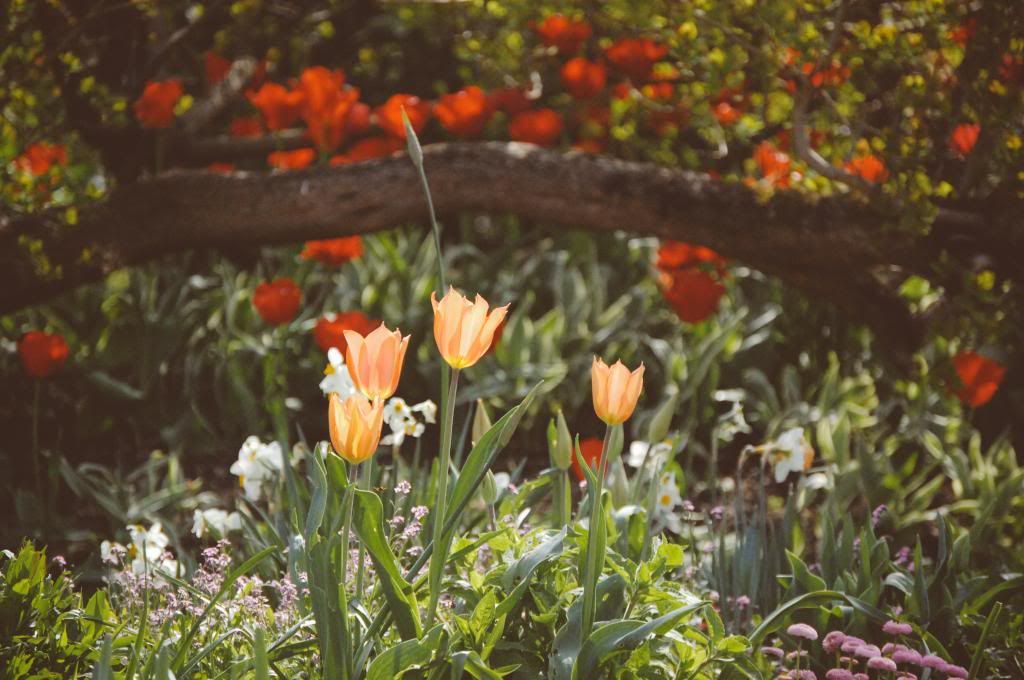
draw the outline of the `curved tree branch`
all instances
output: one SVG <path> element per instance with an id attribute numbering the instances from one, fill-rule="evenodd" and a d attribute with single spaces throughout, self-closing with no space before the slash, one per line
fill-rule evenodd
<path id="1" fill-rule="evenodd" d="M 717 182 L 701 174 L 575 152 L 563 154 L 520 143 L 433 144 L 423 150 L 436 206 L 441 215 L 465 211 L 513 214 L 543 223 L 595 231 L 621 230 L 701 243 L 836 304 L 906 350 L 918 340 L 921 330 L 902 303 L 872 276 L 874 270 L 890 269 L 927 274 L 939 246 L 891 225 L 895 217 L 851 198 L 826 198 L 813 202 L 793 192 L 781 192 L 764 204 L 743 184 Z M 392 157 L 358 164 L 280 173 L 237 173 L 225 176 L 196 171 L 178 172 L 117 188 L 105 202 L 80 209 L 77 225 L 64 225 L 53 213 L 0 220 L 0 313 L 44 301 L 75 286 L 98 279 L 117 268 L 185 249 L 253 244 L 275 244 L 381 230 L 413 222 L 426 223 L 425 205 L 414 166 L 402 153 Z M 39 278 L 26 251 L 25 238 L 41 243 L 50 271 L 59 271 L 60 277 Z M 980 222 L 975 215 L 953 214 L 938 217 L 946 232 L 972 231 Z"/>

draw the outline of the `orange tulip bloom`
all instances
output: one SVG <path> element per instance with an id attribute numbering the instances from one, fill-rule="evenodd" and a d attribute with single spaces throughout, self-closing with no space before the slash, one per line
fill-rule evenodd
<path id="1" fill-rule="evenodd" d="M 563 124 L 562 117 L 554 110 L 548 108 L 536 109 L 538 110 L 525 111 L 514 116 L 510 121 L 508 126 L 510 138 L 514 141 L 532 143 L 541 146 L 552 146 L 556 144 L 563 131 Z"/>
<path id="2" fill-rule="evenodd" d="M 397 389 L 402 367 L 410 336 L 402 337 L 400 330 L 390 331 L 382 324 L 364 337 L 358 331 L 346 329 L 343 334 L 347 344 L 346 353 L 346 363 L 356 388 L 367 397 L 373 399 L 386 399 L 392 396 Z"/>
<path id="3" fill-rule="evenodd" d="M 593 62 L 581 57 L 577 57 L 568 61 L 561 70 L 561 78 L 564 85 L 572 97 L 576 99 L 588 99 L 600 93 L 605 87 L 607 80 L 607 75 L 605 65 L 599 62 Z"/>
<path id="4" fill-rule="evenodd" d="M 634 411 L 643 386 L 644 364 L 631 372 L 620 360 L 610 367 L 595 355 L 591 370 L 593 403 L 596 415 L 608 425 L 618 425 L 629 419 Z"/>
<path id="5" fill-rule="evenodd" d="M 434 312 L 434 335 L 437 346 L 443 358 L 452 368 L 461 369 L 474 365 L 490 348 L 496 331 L 506 316 L 509 304 L 489 311 L 489 303 L 478 294 L 473 303 L 450 286 L 448 291 L 439 303 L 432 292 L 431 301 Z"/>
<path id="6" fill-rule="evenodd" d="M 370 401 L 362 395 L 353 395 L 344 400 L 336 393 L 331 393 L 329 401 L 328 421 L 331 442 L 334 450 L 340 457 L 352 464 L 359 464 L 370 458 L 378 448 L 383 422 L 383 402 L 379 400 Z"/>
<path id="7" fill-rule="evenodd" d="M 406 134 L 402 117 L 403 107 L 414 131 L 419 136 L 431 117 L 431 104 L 414 95 L 402 94 L 394 94 L 382 105 L 377 107 L 374 111 L 378 127 L 397 139 L 406 140 Z"/>
<path id="8" fill-rule="evenodd" d="M 164 81 L 147 82 L 141 97 L 133 103 L 133 110 L 138 121 L 144 127 L 157 129 L 170 127 L 174 119 L 174 108 L 184 91 L 180 79 L 171 79 Z"/>
<path id="9" fill-rule="evenodd" d="M 442 126 L 450 133 L 459 137 L 474 137 L 480 134 L 493 113 L 492 103 L 489 97 L 478 86 L 471 86 L 453 93 L 442 95 L 434 108 L 434 114 Z"/>

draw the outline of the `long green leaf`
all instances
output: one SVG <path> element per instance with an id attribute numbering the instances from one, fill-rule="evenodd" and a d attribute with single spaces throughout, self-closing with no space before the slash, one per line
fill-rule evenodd
<path id="1" fill-rule="evenodd" d="M 387 541 L 383 526 L 383 506 L 379 497 L 373 492 L 353 489 L 355 495 L 354 518 L 353 527 L 370 556 L 379 577 L 381 587 L 396 625 L 402 638 L 406 640 L 419 637 L 422 631 L 418 607 L 412 586 L 403 578 L 399 564 Z"/>
<path id="2" fill-rule="evenodd" d="M 443 630 L 443 626 L 439 624 L 431 628 L 422 638 L 403 641 L 379 654 L 371 663 L 367 671 L 366 680 L 395 680 L 407 671 L 420 667 L 430 662 L 438 646 Z"/>
<path id="3" fill-rule="evenodd" d="M 822 590 L 805 594 L 788 601 L 781 605 L 765 618 L 749 637 L 752 648 L 760 647 L 765 638 L 783 625 L 790 614 L 798 610 L 812 608 L 839 600 L 847 603 L 865 613 L 875 608 L 866 607 L 860 600 L 855 605 L 853 599 L 838 591 Z M 884 621 L 884 616 L 879 622 Z"/>

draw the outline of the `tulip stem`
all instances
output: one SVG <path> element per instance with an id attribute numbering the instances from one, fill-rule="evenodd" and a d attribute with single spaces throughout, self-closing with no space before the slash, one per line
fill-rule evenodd
<path id="1" fill-rule="evenodd" d="M 362 541 L 360 541 L 358 551 L 357 578 L 356 582 L 355 597 L 362 602 L 363 596 L 364 560 L 365 559 L 364 548 Z M 373 456 L 371 456 L 362 467 L 362 485 L 365 490 L 370 490 L 372 485 L 372 473 Z"/>
<path id="2" fill-rule="evenodd" d="M 581 628 L 581 640 L 585 642 L 589 637 L 592 631 L 596 614 L 596 589 L 601 573 L 604 560 L 604 537 L 597 538 L 596 533 L 605 530 L 600 514 L 604 512 L 602 500 L 604 478 L 607 472 L 608 451 L 611 441 L 613 426 L 607 424 L 601 451 L 601 457 L 598 463 L 594 488 L 587 491 L 590 502 L 590 514 L 582 580 L 584 589 Z"/>
<path id="3" fill-rule="evenodd" d="M 432 522 L 432 540 L 434 548 L 431 557 L 429 576 L 430 601 L 427 611 L 427 629 L 433 624 L 439 599 L 444 563 L 448 551 L 444 541 L 444 527 L 446 516 L 446 511 L 455 403 L 459 373 L 459 369 L 452 369 L 447 396 L 443 403 L 443 417 L 441 425 L 440 459 L 438 465 L 438 476 Z"/>

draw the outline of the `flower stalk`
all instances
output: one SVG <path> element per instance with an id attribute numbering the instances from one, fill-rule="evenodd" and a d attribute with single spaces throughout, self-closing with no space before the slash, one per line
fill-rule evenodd
<path id="1" fill-rule="evenodd" d="M 444 545 L 444 527 L 445 523 L 455 404 L 460 369 L 451 369 L 447 395 L 443 395 L 440 452 L 438 467 L 438 476 L 432 523 L 432 538 L 434 549 L 431 555 L 429 573 L 429 599 L 426 628 L 429 629 L 434 620 L 440 595 L 441 580 L 448 546 Z"/>

